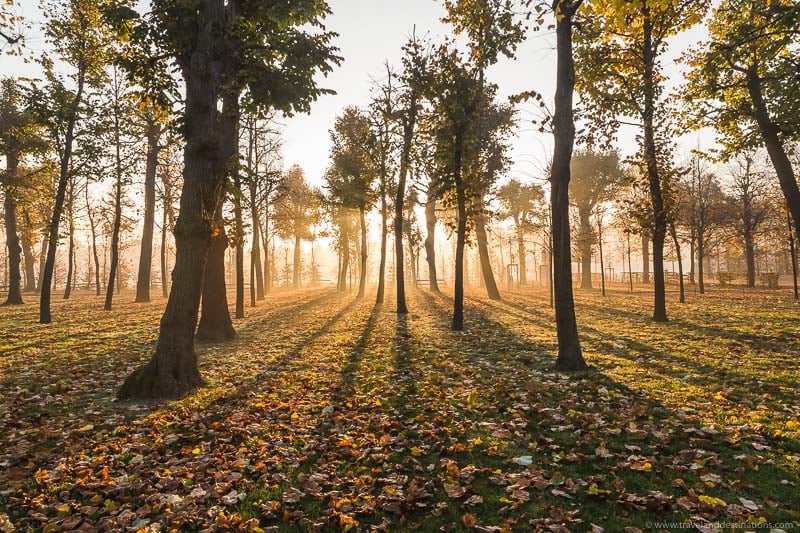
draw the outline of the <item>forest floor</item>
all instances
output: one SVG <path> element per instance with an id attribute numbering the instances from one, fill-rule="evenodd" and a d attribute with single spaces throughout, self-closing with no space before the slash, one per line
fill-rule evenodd
<path id="1" fill-rule="evenodd" d="M 0 530 L 88 531 L 233 530 L 268 531 L 338 530 L 507 531 L 673 531 L 686 521 L 702 532 L 768 525 L 785 530 L 800 526 L 800 309 L 787 292 L 733 291 L 689 296 L 688 305 L 669 304 L 670 323 L 650 322 L 651 294 L 627 294 L 620 286 L 603 300 L 597 291 L 576 291 L 578 319 L 590 372 L 570 375 L 552 372 L 557 344 L 547 291 L 536 288 L 505 293 L 503 301 L 490 301 L 475 289 L 468 292 L 465 333 L 449 331 L 450 297 L 412 289 L 408 317 L 397 317 L 392 302 L 378 309 L 371 301 L 325 289 L 272 293 L 236 325 L 239 336 L 229 344 L 197 344 L 202 372 L 209 385 L 181 401 L 151 405 L 114 402 L 115 389 L 128 373 L 152 354 L 163 300 L 137 305 L 124 293 L 112 313 L 103 312 L 100 298 L 86 295 L 55 303 L 53 325 L 36 324 L 36 304 L 0 309 Z"/>

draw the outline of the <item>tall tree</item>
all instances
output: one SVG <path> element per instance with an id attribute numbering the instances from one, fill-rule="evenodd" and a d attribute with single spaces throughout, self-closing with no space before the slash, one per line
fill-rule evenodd
<path id="1" fill-rule="evenodd" d="M 103 17 L 107 5 L 105 1 L 71 0 L 66 3 L 55 2 L 47 6 L 46 35 L 60 61 L 72 68 L 71 77 L 75 90 L 69 90 L 56 72 L 54 62 L 46 55 L 42 60 L 49 84 L 44 92 L 38 91 L 38 100 L 44 109 L 40 109 L 40 113 L 54 140 L 59 159 L 58 181 L 50 225 L 46 259 L 41 277 L 39 322 L 50 323 L 52 319 L 50 307 L 52 283 L 55 266 L 55 255 L 58 244 L 59 228 L 71 171 L 71 163 L 76 130 L 76 126 L 84 113 L 83 105 L 87 86 L 99 86 L 105 78 L 104 68 L 107 63 L 107 45 L 116 38 Z"/>
<path id="2" fill-rule="evenodd" d="M 214 216 L 223 197 L 225 172 L 237 140 L 221 139 L 221 134 L 230 136 L 239 118 L 228 110 L 219 111 L 220 100 L 240 96 L 223 90 L 223 85 L 240 89 L 242 81 L 247 82 L 249 94 L 258 95 L 261 104 L 289 113 L 308 110 L 312 101 L 327 91 L 314 82 L 317 72 L 328 73 L 339 60 L 330 42 L 334 35 L 323 31 L 314 34 L 329 11 L 326 1 L 318 0 L 293 2 L 233 0 L 198 0 L 190 4 L 174 0 L 154 0 L 152 13 L 146 24 L 153 30 L 147 33 L 180 67 L 185 83 L 184 131 L 186 140 L 184 178 L 180 212 L 175 230 L 176 262 L 170 296 L 162 321 L 156 351 L 149 363 L 131 374 L 118 392 L 119 398 L 179 396 L 202 384 L 193 347 L 193 341 L 208 251 L 211 244 Z"/>
<path id="3" fill-rule="evenodd" d="M 571 161 L 571 176 L 570 189 L 571 203 L 577 208 L 579 221 L 578 238 L 578 245 L 580 252 L 582 268 L 581 289 L 592 289 L 592 251 L 595 244 L 595 233 L 591 219 L 595 209 L 598 205 L 612 198 L 615 188 L 620 182 L 622 175 L 618 155 L 613 152 L 604 153 L 586 150 L 574 154 Z"/>
<path id="4" fill-rule="evenodd" d="M 301 285 L 301 245 L 303 240 L 309 240 L 312 235 L 311 228 L 319 216 L 319 193 L 307 181 L 303 169 L 298 165 L 294 165 L 284 173 L 282 180 L 278 188 L 275 217 L 277 233 L 283 238 L 291 239 L 294 243 L 292 279 L 292 286 L 298 289 Z"/>
<path id="5" fill-rule="evenodd" d="M 687 74 L 687 82 L 681 92 L 690 110 L 691 122 L 697 127 L 712 127 L 718 132 L 717 139 L 723 147 L 722 158 L 728 158 L 747 149 L 765 147 L 791 214 L 796 233 L 800 234 L 800 191 L 797 180 L 797 171 L 792 165 L 787 148 L 791 142 L 800 140 L 800 100 L 796 96 L 800 90 L 800 79 L 797 75 L 797 51 L 800 44 L 800 6 L 793 0 L 724 0 L 716 6 L 708 23 L 708 39 L 683 58 L 691 68 Z"/>
<path id="6" fill-rule="evenodd" d="M 519 264 L 519 277 L 521 285 L 527 285 L 527 250 L 525 244 L 527 235 L 536 229 L 546 217 L 543 207 L 544 193 L 541 187 L 535 184 L 523 184 L 514 177 L 498 189 L 497 197 L 502 207 L 502 215 L 512 220 L 514 224 L 514 229 L 517 246 L 517 252 Z"/>
<path id="7" fill-rule="evenodd" d="M 605 133 L 615 134 L 625 117 L 632 117 L 637 127 L 641 128 L 641 155 L 649 188 L 652 225 L 654 299 L 653 320 L 657 322 L 667 321 L 664 267 L 664 246 L 667 230 L 668 217 L 665 191 L 669 186 L 660 170 L 658 138 L 660 134 L 658 128 L 665 118 L 662 96 L 663 90 L 663 77 L 660 60 L 667 46 L 668 38 L 702 20 L 708 3 L 700 0 L 616 0 L 609 2 L 590 0 L 584 6 L 583 26 L 576 44 L 579 71 L 577 79 L 579 92 L 586 97 L 587 110 L 594 124 L 605 126 Z"/>

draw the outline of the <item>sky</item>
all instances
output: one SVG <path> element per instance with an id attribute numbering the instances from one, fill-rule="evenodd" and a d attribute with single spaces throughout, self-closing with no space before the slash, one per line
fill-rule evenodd
<path id="1" fill-rule="evenodd" d="M 450 28 L 441 22 L 444 10 L 441 0 L 329 0 L 333 14 L 326 20 L 326 28 L 339 34 L 335 43 L 345 61 L 326 78 L 320 77 L 320 85 L 336 91 L 336 95 L 324 96 L 312 105 L 311 113 L 283 119 L 284 143 L 284 158 L 286 165 L 298 164 L 304 168 L 310 181 L 317 185 L 321 184 L 324 171 L 328 164 L 329 131 L 337 114 L 349 105 L 366 106 L 375 80 L 385 76 L 385 61 L 399 68 L 402 46 L 414 32 L 419 37 L 429 37 L 436 43 Z M 489 71 L 488 78 L 499 85 L 499 98 L 534 89 L 551 102 L 555 90 L 555 36 L 553 31 L 530 32 L 528 40 L 520 46 L 515 60 L 503 59 Z M 551 151 L 552 135 L 538 132 L 531 122 L 533 105 L 522 104 L 518 115 L 519 121 L 512 144 L 512 166 L 506 179 L 515 177 L 525 182 L 544 182 L 544 170 Z M 38 0 L 17 0 L 16 12 L 25 16 L 34 26 L 27 32 L 28 47 L 35 58 L 46 47 L 41 28 L 42 17 L 38 7 Z M 673 64 L 673 59 L 702 36 L 702 28 L 677 36 L 664 60 L 665 70 L 673 85 L 681 80 L 679 68 Z M 39 70 L 35 62 L 24 64 L 18 59 L 5 56 L 0 58 L 2 74 L 36 76 Z M 621 133 L 619 149 L 627 156 L 636 149 L 634 129 L 629 128 Z M 685 151 L 697 145 L 697 134 L 689 133 L 679 140 Z M 704 136 L 704 143 L 710 144 L 713 139 Z"/>

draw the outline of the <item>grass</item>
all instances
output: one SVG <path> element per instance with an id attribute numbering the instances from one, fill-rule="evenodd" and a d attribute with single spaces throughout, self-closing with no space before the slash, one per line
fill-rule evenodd
<path id="1" fill-rule="evenodd" d="M 468 292 L 465 333 L 449 331 L 450 296 L 411 291 L 408 317 L 398 317 L 391 308 L 324 289 L 272 293 L 237 324 L 238 338 L 227 344 L 198 344 L 201 370 L 209 385 L 180 401 L 157 405 L 115 403 L 113 394 L 125 375 L 151 355 L 163 301 L 135 305 L 125 293 L 113 313 L 103 313 L 100 299 L 86 295 L 55 304 L 53 325 L 37 325 L 35 305 L 0 309 L 0 330 L 8 332 L 0 347 L 0 514 L 20 529 L 55 531 L 92 527 L 107 530 L 161 526 L 179 530 L 226 529 L 260 531 L 351 530 L 532 530 L 590 531 L 594 524 L 608 531 L 671 530 L 657 522 L 800 523 L 800 400 L 797 393 L 800 344 L 799 307 L 785 291 L 718 291 L 669 306 L 670 323 L 651 323 L 649 293 L 626 293 L 621 286 L 602 299 L 597 291 L 576 291 L 576 310 L 589 372 L 567 375 L 553 372 L 555 333 L 546 291 L 536 288 L 506 292 L 502 302 L 488 300 L 476 289 Z"/>

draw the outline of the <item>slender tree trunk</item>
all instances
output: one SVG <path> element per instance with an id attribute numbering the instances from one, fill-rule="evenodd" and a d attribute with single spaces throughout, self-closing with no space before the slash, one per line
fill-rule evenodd
<path id="1" fill-rule="evenodd" d="M 408 310 L 405 295 L 404 263 L 403 251 L 403 222 L 406 182 L 410 164 L 410 159 L 417 113 L 417 92 L 412 88 L 409 105 L 403 128 L 403 140 L 397 189 L 395 199 L 395 218 L 394 223 L 395 257 L 396 309 L 397 314 L 407 314 Z"/>
<path id="2" fill-rule="evenodd" d="M 744 247 L 747 276 L 747 288 L 754 288 L 756 275 L 755 272 L 755 246 L 753 236 L 749 231 L 744 231 Z"/>
<path id="3" fill-rule="evenodd" d="M 627 233 L 627 254 L 628 262 L 629 284 L 629 292 L 633 293 L 632 263 L 631 258 L 631 250 L 630 233 Z"/>
<path id="4" fill-rule="evenodd" d="M 789 240 L 791 261 L 792 265 L 793 287 L 793 291 L 794 299 L 796 300 L 800 299 L 800 292 L 798 286 L 798 267 L 796 242 L 798 242 L 796 238 L 797 234 L 792 226 L 791 214 L 787 209 L 788 234 Z"/>
<path id="5" fill-rule="evenodd" d="M 193 348 L 195 329 L 215 214 L 224 194 L 224 170 L 228 158 L 220 157 L 217 103 L 222 62 L 213 51 L 223 49 L 223 33 L 217 30 L 225 18 L 225 3 L 219 0 L 205 4 L 196 38 L 196 48 L 191 55 L 191 68 L 185 69 L 186 87 L 185 124 L 186 138 L 184 180 L 179 216 L 175 226 L 176 258 L 173 283 L 165 312 L 161 320 L 159 338 L 155 353 L 147 365 L 135 371 L 128 377 L 118 393 L 119 398 L 153 398 L 178 397 L 203 383 Z"/>
<path id="6" fill-rule="evenodd" d="M 358 294 L 357 296 L 359 299 L 364 297 L 365 292 L 367 269 L 367 231 L 365 217 L 365 206 L 359 206 L 359 217 L 361 233 L 360 258 L 360 274 Z"/>
<path id="7" fill-rule="evenodd" d="M 167 200 L 165 197 L 164 207 L 162 215 L 161 240 L 160 247 L 160 264 L 161 274 L 162 296 L 166 299 L 169 295 L 167 268 L 167 233 L 168 211 Z"/>
<path id="8" fill-rule="evenodd" d="M 45 267 L 46 262 L 46 258 L 48 254 L 49 234 L 43 234 L 42 239 L 41 248 L 39 256 L 39 275 L 37 287 L 37 292 L 41 292 L 41 287 L 43 280 L 43 275 Z"/>
<path id="9" fill-rule="evenodd" d="M 68 228 L 69 240 L 67 260 L 68 262 L 68 267 L 65 286 L 65 291 L 63 297 L 65 300 L 70 298 L 73 286 L 74 270 L 75 263 L 74 259 L 75 251 L 75 241 L 74 236 L 75 232 L 74 213 L 74 177 L 70 183 L 67 204 Z"/>
<path id="10" fill-rule="evenodd" d="M 146 136 L 147 144 L 144 190 L 145 194 L 144 215 L 138 273 L 137 277 L 136 302 L 150 302 L 150 296 L 153 243 L 155 216 L 156 193 L 155 186 L 158 157 L 160 149 L 159 142 L 162 128 L 156 123 L 154 117 L 149 117 Z"/>
<path id="11" fill-rule="evenodd" d="M 679 277 L 679 303 L 685 303 L 685 290 L 683 276 L 682 256 L 680 244 L 674 222 L 669 224 L 670 231 L 676 251 L 678 263 Z"/>
<path id="12" fill-rule="evenodd" d="M 121 152 L 121 137 L 120 139 L 121 127 L 119 109 L 115 105 L 115 114 L 114 118 L 115 126 L 115 172 L 116 176 L 115 191 L 115 206 L 111 246 L 111 256 L 109 276 L 109 281 L 107 287 L 104 309 L 109 312 L 112 308 L 113 297 L 114 291 L 114 282 L 117 278 L 119 263 L 119 241 L 121 224 L 122 208 L 122 186 L 123 174 Z"/>
<path id="13" fill-rule="evenodd" d="M 489 298 L 493 300 L 501 300 L 501 298 L 492 269 L 488 246 L 488 240 L 485 225 L 483 192 L 477 192 L 473 198 L 472 206 L 473 208 L 473 218 L 480 261 L 482 278 L 484 282 Z"/>
<path id="14" fill-rule="evenodd" d="M 603 249 L 603 241 L 602 226 L 598 223 L 598 248 L 600 261 L 601 279 L 601 294 L 604 298 L 606 295 L 605 270 L 604 264 Z"/>
<path id="15" fill-rule="evenodd" d="M 593 289 L 592 276 L 592 251 L 593 231 L 590 218 L 591 210 L 587 207 L 579 207 L 580 233 L 581 274 L 581 289 Z"/>
<path id="16" fill-rule="evenodd" d="M 301 285 L 301 239 L 299 234 L 296 234 L 294 244 L 293 267 L 293 278 L 292 282 L 293 288 L 298 289 Z"/>
<path id="17" fill-rule="evenodd" d="M 272 271 L 271 252 L 275 252 L 270 246 L 271 241 L 269 231 L 270 218 L 269 217 L 269 207 L 268 200 L 265 200 L 265 211 L 264 224 L 258 226 L 261 230 L 261 234 L 264 253 L 263 269 L 264 287 L 264 293 L 269 292 L 273 285 Z"/>
<path id="18" fill-rule="evenodd" d="M 432 292 L 441 292 L 438 284 L 436 264 L 435 241 L 436 215 L 436 199 L 432 185 L 428 190 L 425 208 L 426 230 L 426 237 L 424 243 L 426 254 L 426 260 L 428 267 L 429 287 Z"/>
<path id="19" fill-rule="evenodd" d="M 649 249 L 650 245 L 650 238 L 646 234 L 642 233 L 641 237 L 642 259 L 642 283 L 649 284 L 650 282 L 650 253 Z"/>
<path id="20" fill-rule="evenodd" d="M 243 217 L 241 201 L 242 189 L 241 177 L 239 169 L 239 165 L 234 162 L 233 169 L 233 174 L 234 188 L 233 197 L 235 228 L 235 254 L 236 286 L 235 317 L 238 319 L 244 318 L 244 242 L 245 237 Z M 234 161 L 239 158 L 235 154 Z"/>
<path id="21" fill-rule="evenodd" d="M 58 234 L 68 182 L 70 177 L 70 165 L 73 148 L 75 126 L 78 119 L 78 111 L 82 102 L 85 80 L 85 68 L 79 68 L 77 75 L 77 89 L 69 112 L 64 139 L 64 148 L 60 161 L 59 176 L 51 222 L 50 221 L 47 251 L 44 267 L 41 274 L 40 289 L 40 302 L 39 323 L 50 323 L 52 319 L 50 306 L 51 298 L 52 283 L 55 267 L 55 257 L 58 244 Z"/>
<path id="22" fill-rule="evenodd" d="M 569 199 L 570 165 L 574 143 L 575 130 L 573 112 L 574 68 L 572 45 L 572 17 L 575 11 L 570 2 L 558 0 L 557 7 L 561 16 L 556 23 L 557 53 L 557 63 L 555 109 L 553 120 L 554 134 L 554 146 L 551 175 L 551 227 L 554 270 L 554 301 L 559 353 L 556 362 L 556 369 L 563 371 L 585 370 L 587 366 L 581 351 L 574 306 L 569 214 Z"/>
<path id="23" fill-rule="evenodd" d="M 251 272 L 255 274 L 255 294 L 254 296 L 255 300 L 263 300 L 265 296 L 264 291 L 264 275 L 262 270 L 260 240 L 260 234 L 261 230 L 259 216 L 257 206 L 257 190 L 255 185 L 251 185 L 250 190 L 252 229 L 251 262 L 254 266 Z M 251 285 L 254 283 L 251 275 Z M 251 305 L 255 306 L 254 301 Z"/>
<path id="24" fill-rule="evenodd" d="M 643 22 L 644 44 L 643 48 L 644 62 L 644 110 L 643 114 L 644 134 L 644 149 L 654 221 L 652 241 L 653 245 L 654 308 L 653 315 L 653 322 L 667 322 L 664 270 L 664 247 L 667 225 L 666 208 L 663 200 L 661 179 L 658 168 L 654 125 L 655 103 L 655 61 L 652 42 L 652 22 L 649 11 L 645 4 Z"/>
<path id="25" fill-rule="evenodd" d="M 464 327 L 464 253 L 465 248 L 467 219 L 466 198 L 466 192 L 462 177 L 463 141 L 463 133 L 456 133 L 454 140 L 454 168 L 453 173 L 456 190 L 458 214 L 454 280 L 454 310 L 451 329 L 455 331 L 462 331 Z"/>
<path id="26" fill-rule="evenodd" d="M 28 228 L 22 232 L 20 241 L 22 249 L 24 261 L 24 274 L 25 281 L 24 288 L 24 292 L 35 292 L 36 288 L 35 261 L 35 257 L 33 249 L 33 238 L 32 234 L 33 230 L 28 223 Z"/>
<path id="27" fill-rule="evenodd" d="M 696 283 L 695 274 L 696 245 L 696 237 L 693 229 L 690 240 L 690 264 L 689 281 L 692 286 Z"/>
<path id="28" fill-rule="evenodd" d="M 339 274 L 339 279 L 338 290 L 343 292 L 347 290 L 347 282 L 350 254 L 349 232 L 348 225 L 348 221 L 343 219 L 342 226 L 340 232 L 340 245 L 342 256 L 341 268 Z"/>
<path id="29" fill-rule="evenodd" d="M 698 273 L 698 286 L 700 295 L 705 293 L 704 274 L 705 250 L 704 236 L 702 231 L 698 232 L 697 245 Z"/>
<path id="30" fill-rule="evenodd" d="M 517 238 L 517 242 L 519 261 L 519 281 L 521 286 L 526 286 L 528 282 L 527 277 L 527 264 L 525 244 L 524 240 L 525 234 L 518 220 L 515 224 Z"/>
<path id="31" fill-rule="evenodd" d="M 17 225 L 17 208 L 14 182 L 17 178 L 19 157 L 15 150 L 9 150 L 6 154 L 7 164 L 6 181 L 3 185 L 5 195 L 4 202 L 6 237 L 6 245 L 8 249 L 8 270 L 9 274 L 7 299 L 4 305 L 19 305 L 23 304 L 21 288 L 21 273 L 20 266 L 22 249 L 20 243 Z"/>
<path id="32" fill-rule="evenodd" d="M 386 183 L 386 167 L 385 162 L 382 158 L 380 174 L 381 219 L 381 241 L 380 258 L 378 286 L 376 298 L 376 304 L 381 306 L 384 302 L 385 296 L 385 275 L 387 255 L 388 219 L 388 213 Z"/>
<path id="33" fill-rule="evenodd" d="M 757 66 L 752 66 L 747 72 L 747 87 L 753 106 L 754 115 L 766 147 L 769 156 L 774 168 L 787 204 L 794 226 L 795 234 L 800 235 L 800 190 L 793 167 L 779 136 L 779 129 L 772 120 L 763 98 L 762 81 L 758 73 Z"/>

